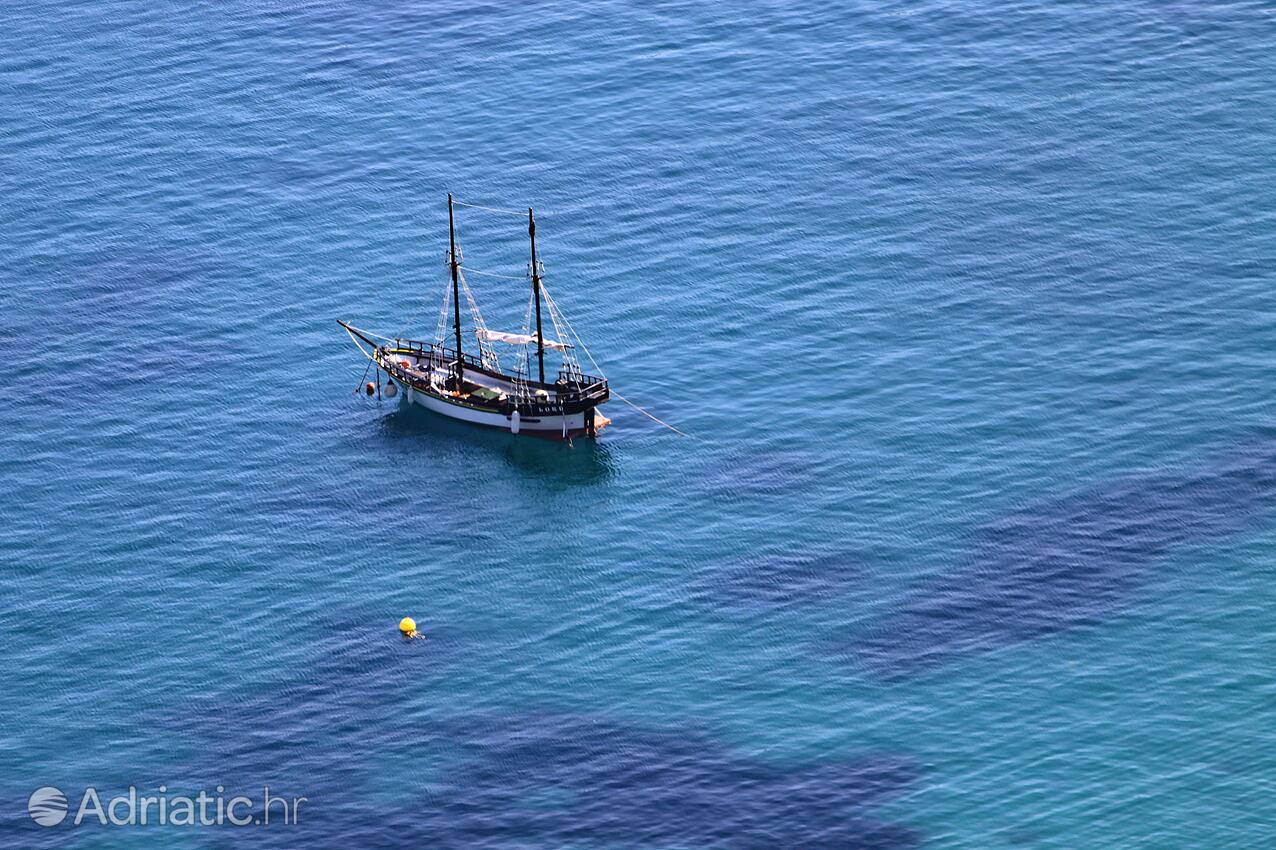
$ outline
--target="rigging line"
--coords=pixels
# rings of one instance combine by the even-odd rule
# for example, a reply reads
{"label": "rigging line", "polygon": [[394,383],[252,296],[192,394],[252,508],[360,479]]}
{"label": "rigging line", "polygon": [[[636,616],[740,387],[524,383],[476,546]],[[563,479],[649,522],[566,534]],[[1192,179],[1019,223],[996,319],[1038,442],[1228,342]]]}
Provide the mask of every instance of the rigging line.
{"label": "rigging line", "polygon": [[459,266],[462,270],[486,276],[514,280],[523,280],[527,278],[527,275],[520,276],[516,276],[485,271],[463,266]]}
{"label": "rigging line", "polygon": [[434,341],[441,343],[446,332],[446,323],[451,303],[451,286],[443,286],[444,293],[441,310],[436,325]]}
{"label": "rigging line", "polygon": [[[609,387],[609,393],[663,426],[682,436],[694,439],[695,438],[655,416],[645,409],[625,397]],[[551,314],[559,311],[560,316],[579,346],[584,350],[591,363],[601,376],[605,378],[605,374],[572,326],[569,319],[557,309],[557,305],[553,305]],[[547,291],[542,287],[542,293],[545,297],[547,302],[554,304]]]}
{"label": "rigging line", "polygon": [[[485,366],[499,370],[499,360],[494,350],[490,344],[485,344],[484,339],[481,332],[486,332],[487,328],[486,323],[473,296],[465,276],[461,273],[459,280],[463,288],[471,315],[472,320],[475,325],[476,337],[480,352],[480,360]],[[457,266],[460,272],[461,267]]]}
{"label": "rigging line", "polygon": [[[516,399],[530,402],[532,395],[526,383],[530,378],[530,371],[529,346],[525,344],[519,348],[516,358],[514,377],[514,387]],[[534,293],[529,291],[526,309],[522,325],[522,331],[524,335],[528,334],[533,306]]]}
{"label": "rigging line", "polygon": [[[559,311],[564,323],[582,350],[584,350],[591,363],[598,373],[600,377],[606,377],[605,373],[598,364],[589,349],[584,344],[580,336],[575,330],[569,319],[560,311]],[[548,302],[552,300],[549,295],[542,282],[542,293]],[[555,304],[555,310],[558,306]]]}
{"label": "rigging line", "polygon": [[524,216],[526,213],[522,211],[491,207],[476,204],[468,203],[453,199],[455,205],[477,209],[493,212]]}
{"label": "rigging line", "polygon": [[[359,330],[368,336],[390,342],[397,342],[398,340],[368,331],[361,328]],[[350,335],[350,330],[346,332]],[[359,344],[356,340],[356,345],[360,345]],[[361,350],[364,350],[360,344]],[[354,338],[351,334],[351,338],[354,339]],[[365,357],[366,355],[366,349],[365,351]]]}
{"label": "rigging line", "polygon": [[[370,365],[375,364],[380,368],[380,364],[373,355],[370,355],[359,340],[355,336],[349,328],[345,328],[347,334],[365,357],[370,361]],[[366,379],[366,374],[369,367],[365,367],[364,375]],[[380,336],[375,334],[368,334],[371,336]],[[383,336],[379,338],[385,339]]]}

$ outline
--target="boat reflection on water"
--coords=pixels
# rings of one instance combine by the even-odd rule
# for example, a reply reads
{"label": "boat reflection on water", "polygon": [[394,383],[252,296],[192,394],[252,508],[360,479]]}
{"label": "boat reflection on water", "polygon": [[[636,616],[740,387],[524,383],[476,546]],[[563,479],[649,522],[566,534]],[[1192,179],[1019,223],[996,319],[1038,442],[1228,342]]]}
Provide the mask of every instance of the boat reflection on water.
{"label": "boat reflection on water", "polygon": [[615,474],[615,455],[605,442],[586,438],[574,439],[565,444],[557,440],[518,437],[496,429],[475,428],[465,423],[433,415],[419,406],[402,401],[401,397],[387,406],[387,413],[380,421],[387,437],[394,440],[428,438],[432,449],[440,454],[478,455],[503,458],[510,467],[529,474],[542,481],[571,486],[598,484],[611,480]]}

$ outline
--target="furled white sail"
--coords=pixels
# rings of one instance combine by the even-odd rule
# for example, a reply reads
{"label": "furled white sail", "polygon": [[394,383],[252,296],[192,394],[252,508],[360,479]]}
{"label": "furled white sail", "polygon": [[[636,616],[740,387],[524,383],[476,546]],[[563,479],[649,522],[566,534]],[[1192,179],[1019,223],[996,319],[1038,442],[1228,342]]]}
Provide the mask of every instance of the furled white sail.
{"label": "furled white sail", "polygon": [[[480,338],[488,341],[501,342],[518,345],[536,344],[536,335],[494,331],[483,328],[476,332]],[[543,340],[544,348],[562,352],[571,347],[569,344],[552,340]]]}

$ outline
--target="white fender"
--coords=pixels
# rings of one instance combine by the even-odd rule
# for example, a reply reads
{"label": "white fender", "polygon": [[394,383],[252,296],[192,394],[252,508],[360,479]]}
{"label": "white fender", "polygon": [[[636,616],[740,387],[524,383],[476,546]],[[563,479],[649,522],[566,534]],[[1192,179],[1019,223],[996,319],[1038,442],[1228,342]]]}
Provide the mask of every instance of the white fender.
{"label": "white fender", "polygon": [[510,430],[512,434],[518,434],[520,430],[520,413],[516,408],[510,416]]}
{"label": "white fender", "polygon": [[398,391],[397,386],[393,381],[390,381],[383,392],[386,398],[394,398],[397,394]]}

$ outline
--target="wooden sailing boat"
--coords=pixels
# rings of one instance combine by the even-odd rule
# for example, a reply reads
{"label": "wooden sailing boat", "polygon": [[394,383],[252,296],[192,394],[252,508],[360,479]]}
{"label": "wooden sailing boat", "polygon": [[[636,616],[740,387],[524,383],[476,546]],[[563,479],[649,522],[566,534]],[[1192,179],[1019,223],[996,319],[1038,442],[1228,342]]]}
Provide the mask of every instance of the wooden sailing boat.
{"label": "wooden sailing boat", "polygon": [[[528,209],[528,229],[531,246],[531,295],[521,334],[488,330],[465,278],[462,258],[457,245],[453,196],[448,194],[450,287],[446,290],[434,341],[383,337],[337,320],[378,370],[376,389],[380,393],[382,370],[388,378],[386,394],[392,397],[401,389],[408,401],[457,420],[508,430],[512,433],[564,439],[580,435],[595,436],[610,421],[596,409],[610,398],[606,378],[583,374],[575,353],[578,348],[588,353],[544,286],[541,263],[537,259],[533,210]],[[465,293],[473,327],[477,355],[463,350],[460,297]],[[503,369],[493,343],[515,344],[520,350],[510,371]],[[552,382],[546,381],[546,349],[560,355],[559,371]],[[542,303],[550,316],[557,339],[545,339],[542,328]],[[452,347],[448,347],[445,335],[447,319],[452,318]],[[531,373],[531,350],[535,350],[535,377]],[[536,333],[529,333],[533,313]]]}

